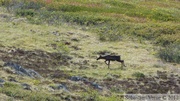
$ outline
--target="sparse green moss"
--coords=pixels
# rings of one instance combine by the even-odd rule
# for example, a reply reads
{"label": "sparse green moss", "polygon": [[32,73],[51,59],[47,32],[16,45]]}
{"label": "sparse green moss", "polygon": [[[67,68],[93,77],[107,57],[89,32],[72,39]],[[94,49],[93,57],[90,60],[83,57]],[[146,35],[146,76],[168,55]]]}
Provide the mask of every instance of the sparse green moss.
{"label": "sparse green moss", "polygon": [[158,55],[161,59],[166,61],[169,62],[173,62],[180,63],[180,45],[176,44],[171,44],[169,45],[168,45],[164,48],[160,50],[159,49]]}
{"label": "sparse green moss", "polygon": [[140,72],[136,72],[131,75],[137,78],[144,78],[146,76],[142,73]]}
{"label": "sparse green moss", "polygon": [[26,90],[24,90],[20,85],[13,83],[7,82],[3,85],[5,86],[0,88],[0,92],[6,94],[6,95],[11,97],[15,99],[30,101],[41,101],[39,100],[44,101],[58,101],[61,99],[58,97],[56,97],[47,93],[43,92],[33,92]]}

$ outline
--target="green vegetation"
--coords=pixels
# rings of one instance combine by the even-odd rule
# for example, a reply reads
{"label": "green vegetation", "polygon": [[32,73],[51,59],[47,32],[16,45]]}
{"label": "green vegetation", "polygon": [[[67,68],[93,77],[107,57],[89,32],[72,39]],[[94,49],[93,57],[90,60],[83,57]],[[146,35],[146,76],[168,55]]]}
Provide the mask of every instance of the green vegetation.
{"label": "green vegetation", "polygon": [[180,45],[176,44],[174,44],[172,45],[166,46],[165,48],[160,50],[158,54],[160,55],[158,56],[167,62],[173,62],[180,63]]}
{"label": "green vegetation", "polygon": [[136,72],[131,75],[137,78],[144,78],[146,76],[142,73],[140,72]]}
{"label": "green vegetation", "polygon": [[180,20],[179,2],[173,1],[174,0],[167,1],[163,0],[157,1],[151,1],[145,2],[135,0],[131,1],[126,1],[122,0],[118,1],[101,0],[93,1],[83,1],[79,0],[71,1],[73,0],[64,1],[50,0],[45,2],[42,0],[38,1],[24,0],[23,1],[19,0],[15,0],[15,3],[10,0],[8,1],[1,0],[1,5],[5,5],[8,9],[9,8],[13,9],[14,13],[19,16],[26,16],[32,23],[39,24],[46,23],[50,24],[57,25],[64,23],[68,23],[75,24],[83,26],[88,26],[92,30],[98,33],[100,40],[105,41],[117,41],[122,40],[124,35],[133,35],[147,39],[151,40],[155,40],[154,44],[155,43],[162,45],[167,45],[173,43],[180,42],[179,32],[180,32],[178,23]]}
{"label": "green vegetation", "polygon": [[9,96],[10,97],[17,99],[29,101],[41,101],[39,100],[44,101],[58,101],[61,99],[55,96],[50,95],[50,94],[39,92],[33,92],[33,93],[30,91],[23,90],[23,89],[20,85],[13,83],[7,82],[9,83],[5,83],[3,88],[0,88],[0,92],[5,94]]}
{"label": "green vegetation", "polygon": [[88,27],[90,31],[98,33],[100,41],[122,41],[126,37],[137,37],[141,41],[145,39],[152,40],[154,44],[165,46],[170,45],[174,43],[179,44],[180,42],[180,29],[179,23],[180,19],[179,2],[173,1],[174,0],[167,1],[163,0],[155,1],[144,1],[144,2],[136,0],[130,1],[121,0],[119,1],[100,0],[94,1],[85,1],[79,0],[71,1],[73,0],[64,1],[50,0],[45,2],[42,0],[38,1],[24,0],[23,1],[19,0],[15,0],[15,2],[11,1],[12,0],[7,1],[1,0],[0,4],[6,6],[9,10],[13,9],[14,13],[19,16],[27,17],[31,23],[37,24],[41,24],[46,23],[52,25],[61,25],[64,23],[68,23],[72,25],[78,25]]}
{"label": "green vegetation", "polygon": [[[6,94],[8,96],[19,100],[34,101],[42,100],[47,101],[56,101],[62,98],[64,100],[72,99],[81,100],[92,100],[97,101],[101,100],[106,101],[120,101],[119,94],[127,90],[115,89],[121,87],[119,81],[123,79],[136,78],[143,78],[149,74],[153,75],[157,70],[176,71],[176,68],[168,68],[173,66],[178,67],[180,62],[180,23],[180,2],[176,0],[95,0],[16,0],[0,0],[0,38],[1,36],[0,45],[3,53],[0,56],[13,58],[13,62],[17,62],[21,65],[29,66],[43,74],[43,77],[47,77],[48,81],[42,81],[38,79],[19,81],[24,82],[28,82],[34,86],[38,87],[43,85],[39,91],[32,91],[24,90],[19,84],[6,82],[3,87],[0,88],[0,93]],[[110,69],[107,69],[107,65],[101,60],[96,62],[96,55],[105,54],[105,53],[121,55],[121,59],[125,61],[126,66],[121,69],[121,65],[117,62],[111,62]],[[95,82],[106,89],[102,91],[99,91],[89,84],[84,83],[83,81],[78,82],[67,80],[72,76],[78,76],[86,78],[91,82]],[[49,91],[48,85],[55,87],[57,83],[66,85],[71,94],[65,92],[60,90],[53,92]],[[12,54],[9,55],[10,52],[20,48],[20,53]],[[169,63],[165,64],[158,59],[160,58],[167,62],[171,62],[174,64]],[[62,56],[62,61],[55,59]],[[46,54],[51,54],[56,58],[50,57]],[[29,54],[24,59],[23,54]],[[3,74],[0,73],[0,77],[4,77]],[[0,64],[0,68],[4,66]]]}

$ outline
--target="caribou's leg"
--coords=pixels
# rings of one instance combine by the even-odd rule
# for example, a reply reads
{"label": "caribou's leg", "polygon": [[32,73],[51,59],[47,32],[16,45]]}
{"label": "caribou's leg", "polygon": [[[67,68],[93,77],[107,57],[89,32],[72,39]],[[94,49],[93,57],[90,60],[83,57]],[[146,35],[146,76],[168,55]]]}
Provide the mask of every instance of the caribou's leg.
{"label": "caribou's leg", "polygon": [[124,60],[118,60],[119,63],[120,61],[123,68],[123,66],[126,67],[124,63]]}
{"label": "caribou's leg", "polygon": [[106,65],[108,65],[107,60],[104,61]]}
{"label": "caribou's leg", "polygon": [[126,67],[125,62],[124,64],[124,60],[121,61],[123,62],[121,62],[124,67]]}
{"label": "caribou's leg", "polygon": [[[105,64],[108,65],[108,69],[110,66],[110,60],[106,60],[105,59]],[[108,63],[106,62],[108,61]]]}
{"label": "caribou's leg", "polygon": [[108,70],[110,67],[110,59],[108,62]]}

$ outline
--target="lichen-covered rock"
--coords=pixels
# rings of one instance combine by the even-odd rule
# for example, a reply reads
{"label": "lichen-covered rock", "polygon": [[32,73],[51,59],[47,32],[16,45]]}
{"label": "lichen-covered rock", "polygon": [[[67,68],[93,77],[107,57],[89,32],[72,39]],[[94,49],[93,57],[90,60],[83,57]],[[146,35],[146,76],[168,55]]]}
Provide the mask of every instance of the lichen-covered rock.
{"label": "lichen-covered rock", "polygon": [[75,82],[81,81],[85,84],[89,85],[96,89],[103,90],[103,87],[98,84],[94,82],[92,82],[85,78],[78,76],[73,76],[69,79],[72,81],[77,81]]}
{"label": "lichen-covered rock", "polygon": [[0,83],[4,83],[5,81],[4,80],[0,78]]}
{"label": "lichen-covered rock", "polygon": [[0,78],[0,87],[3,87],[5,82],[6,81]]}
{"label": "lichen-covered rock", "polygon": [[24,88],[22,89],[28,90],[32,90],[32,89],[31,85],[30,85],[26,83],[22,83],[21,86]]}
{"label": "lichen-covered rock", "polygon": [[69,91],[66,86],[67,85],[61,84],[55,84],[48,86],[54,90],[64,90],[65,92],[69,92]]}
{"label": "lichen-covered rock", "polygon": [[10,68],[6,68],[7,71],[21,75],[26,76],[28,76],[32,78],[42,78],[42,76],[38,73],[35,71],[31,69],[26,69],[19,65],[11,62],[8,62],[3,65],[6,66],[11,67],[11,70]]}

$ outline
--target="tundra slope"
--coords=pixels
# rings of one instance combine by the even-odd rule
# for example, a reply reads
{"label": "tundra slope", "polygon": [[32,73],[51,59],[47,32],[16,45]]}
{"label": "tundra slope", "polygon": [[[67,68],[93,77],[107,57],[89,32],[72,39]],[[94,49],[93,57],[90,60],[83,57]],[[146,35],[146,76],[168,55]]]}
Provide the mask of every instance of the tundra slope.
{"label": "tundra slope", "polygon": [[[1,20],[1,35],[0,33],[1,38],[0,61],[8,61],[10,60],[19,64],[26,68],[32,68],[39,72],[47,80],[39,81],[41,80],[34,81],[28,78],[22,77],[9,73],[3,73],[5,72],[2,68],[0,77],[5,78],[6,82],[12,76],[19,82],[24,82],[36,85],[50,94],[54,95],[55,92],[47,91],[46,87],[57,88],[53,86],[57,83],[65,84],[72,94],[79,95],[75,97],[71,95],[74,99],[78,98],[81,99],[90,98],[99,96],[103,97],[107,99],[112,95],[118,96],[118,94],[124,92],[143,93],[142,83],[145,84],[147,83],[147,77],[138,79],[141,83],[138,83],[134,76],[131,75],[137,72],[140,72],[146,75],[152,75],[153,77],[157,75],[157,70],[161,71],[165,70],[169,72],[173,72],[173,76],[174,75],[179,73],[179,64],[175,64],[165,63],[156,58],[153,54],[156,50],[149,42],[139,43],[136,41],[131,41],[126,38],[119,42],[103,42],[99,41],[96,33],[91,33],[80,28],[71,28],[65,25],[56,27],[52,26],[40,25],[35,25],[22,22],[14,25],[14,24],[10,22],[6,22]],[[126,62],[127,67],[124,68],[124,70],[119,69],[119,63],[112,63],[111,70],[107,69],[105,64],[99,61],[96,61],[96,55],[102,51],[106,53],[113,53],[117,54],[121,53],[123,58]],[[81,80],[78,82],[69,81],[70,77],[77,75],[81,76],[90,82],[96,82],[94,83],[88,83],[92,85],[85,84],[87,82],[81,82]],[[103,91],[93,94],[89,94],[89,96],[83,97],[83,93],[88,93],[92,91],[98,91],[92,87],[93,84],[98,84],[103,87]],[[58,47],[60,41],[67,47],[69,52],[67,56],[63,54],[58,53],[62,47]],[[150,81],[148,86],[153,88],[152,93],[166,93],[170,90],[161,90],[163,89],[158,90],[161,86],[156,87],[152,86]],[[167,79],[168,84],[167,86],[172,87],[177,87],[177,84],[170,84],[174,82],[168,81],[171,79]],[[55,95],[62,97],[62,92],[57,91]],[[180,79],[175,75],[175,82]],[[138,84],[139,90],[135,89],[137,82]],[[160,83],[165,84],[166,80]],[[59,64],[59,59],[62,60]],[[28,43],[30,39],[31,43]],[[121,89],[115,89],[117,88],[123,88]],[[2,91],[1,93],[7,93]],[[27,29],[27,27],[30,28],[32,29]],[[3,88],[2,88],[4,90],[8,90]],[[9,36],[5,35],[9,34]],[[16,51],[9,51],[14,50]]]}

